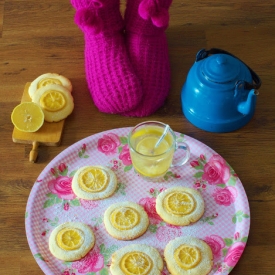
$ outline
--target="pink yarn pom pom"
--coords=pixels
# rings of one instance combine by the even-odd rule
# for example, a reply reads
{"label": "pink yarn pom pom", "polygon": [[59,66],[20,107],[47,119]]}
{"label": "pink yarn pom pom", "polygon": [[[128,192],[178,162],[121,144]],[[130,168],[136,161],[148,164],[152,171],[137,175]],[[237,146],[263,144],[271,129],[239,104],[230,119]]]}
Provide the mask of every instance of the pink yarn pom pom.
{"label": "pink yarn pom pom", "polygon": [[157,27],[167,27],[169,23],[169,14],[167,10],[163,8],[161,8],[158,13],[153,15],[151,18],[153,24]]}
{"label": "pink yarn pom pom", "polygon": [[147,0],[145,0],[141,2],[138,9],[138,12],[142,19],[143,18],[145,20],[149,20],[154,13],[156,12],[156,8],[154,4],[151,2]]}
{"label": "pink yarn pom pom", "polygon": [[78,26],[82,28],[82,29],[89,28],[92,34],[96,34],[100,32],[102,29],[102,21],[96,14],[93,10],[85,8],[81,8],[83,9],[78,10],[75,15],[75,22]]}

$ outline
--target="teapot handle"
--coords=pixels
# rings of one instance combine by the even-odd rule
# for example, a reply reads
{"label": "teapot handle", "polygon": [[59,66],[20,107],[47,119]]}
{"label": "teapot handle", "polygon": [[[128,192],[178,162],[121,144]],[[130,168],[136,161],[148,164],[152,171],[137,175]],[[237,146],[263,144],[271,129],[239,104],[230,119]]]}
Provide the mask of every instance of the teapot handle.
{"label": "teapot handle", "polygon": [[196,62],[201,60],[207,57],[212,54],[226,54],[231,56],[239,60],[240,61],[247,67],[251,74],[252,78],[254,82],[252,84],[245,81],[245,84],[244,89],[248,90],[255,89],[259,89],[261,85],[261,80],[259,76],[247,65],[241,60],[237,57],[230,53],[224,50],[216,48],[210,48],[212,49],[208,50],[203,49],[198,52],[196,56]]}

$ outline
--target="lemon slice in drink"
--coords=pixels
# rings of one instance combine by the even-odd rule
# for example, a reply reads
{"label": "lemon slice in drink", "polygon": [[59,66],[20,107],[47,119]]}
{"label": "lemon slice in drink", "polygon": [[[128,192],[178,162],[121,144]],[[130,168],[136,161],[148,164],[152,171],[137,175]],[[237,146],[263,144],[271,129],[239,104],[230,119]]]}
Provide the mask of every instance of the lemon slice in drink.
{"label": "lemon slice in drink", "polygon": [[175,250],[174,257],[177,263],[181,268],[185,269],[189,269],[193,268],[198,265],[198,264],[201,260],[201,253],[198,247],[194,246],[186,245],[181,245]]}
{"label": "lemon slice in drink", "polygon": [[32,82],[29,87],[28,92],[30,97],[33,98],[34,95],[39,88],[45,87],[45,86],[54,84],[64,86],[67,90],[71,92],[72,90],[72,85],[69,79],[59,74],[55,73],[46,73],[41,75],[34,80]]}
{"label": "lemon slice in drink", "polygon": [[115,228],[119,229],[120,230],[128,230],[134,227],[138,224],[139,220],[139,213],[134,209],[130,207],[120,207],[118,208],[112,212],[111,217],[111,222]]}
{"label": "lemon slice in drink", "polygon": [[84,238],[84,234],[80,229],[74,228],[65,228],[61,230],[60,230],[56,236],[58,245],[63,249],[66,250],[73,250],[77,249],[83,244]]}
{"label": "lemon slice in drink", "polygon": [[158,142],[159,138],[158,136],[148,136],[139,141],[139,142],[136,147],[136,151],[144,155],[157,155],[161,154],[165,152],[169,149],[169,144],[166,142],[168,141],[163,140],[158,147],[154,149],[156,143]]}
{"label": "lemon slice in drink", "polygon": [[11,120],[15,127],[19,130],[23,132],[35,132],[39,130],[42,126],[44,122],[44,114],[41,108],[38,104],[31,102],[23,102],[15,107],[12,112],[11,116]]}
{"label": "lemon slice in drink", "polygon": [[134,251],[128,253],[124,255],[121,261],[121,268],[125,275],[145,275],[149,273],[152,267],[152,261],[150,257],[146,254],[142,252],[138,251]]}
{"label": "lemon slice in drink", "polygon": [[195,206],[195,202],[194,199],[190,193],[179,191],[175,191],[171,193],[165,198],[164,204],[167,211],[173,214],[178,215],[186,215],[190,213],[194,210]]}

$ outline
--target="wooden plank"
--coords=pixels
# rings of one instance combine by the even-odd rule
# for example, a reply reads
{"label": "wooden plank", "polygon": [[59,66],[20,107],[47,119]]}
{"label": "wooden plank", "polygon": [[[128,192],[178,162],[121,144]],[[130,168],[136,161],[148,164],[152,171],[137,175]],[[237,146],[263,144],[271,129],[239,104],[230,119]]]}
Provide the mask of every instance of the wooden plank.
{"label": "wooden plank", "polygon": [[[44,122],[43,126],[37,131],[32,133],[23,132],[14,127],[12,135],[12,140],[16,143],[29,144],[33,144],[32,152],[31,150],[30,155],[30,161],[35,162],[36,160],[38,147],[39,145],[50,146],[57,146],[60,144],[63,130],[64,126],[65,120],[62,120],[58,122]],[[31,101],[31,98],[29,97],[28,90],[30,83],[28,82],[25,86],[21,102],[26,102]]]}

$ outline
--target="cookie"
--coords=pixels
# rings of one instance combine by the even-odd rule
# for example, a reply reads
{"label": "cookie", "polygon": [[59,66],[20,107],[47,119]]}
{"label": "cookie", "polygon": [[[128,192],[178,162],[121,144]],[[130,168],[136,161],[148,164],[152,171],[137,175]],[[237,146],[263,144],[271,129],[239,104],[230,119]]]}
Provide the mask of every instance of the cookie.
{"label": "cookie", "polygon": [[72,182],[72,188],[74,193],[80,198],[88,200],[98,200],[106,198],[111,196],[115,191],[117,187],[117,179],[115,173],[110,169],[106,167],[102,166],[84,166],[79,168],[73,177]]}
{"label": "cookie", "polygon": [[208,244],[201,240],[200,239],[188,236],[180,237],[171,240],[166,246],[164,252],[164,258],[168,269],[172,275],[204,275],[208,274],[211,270],[213,265],[213,256],[212,251]]}
{"label": "cookie", "polygon": [[32,99],[34,95],[39,88],[44,87],[50,84],[55,84],[63,86],[70,92],[72,92],[72,85],[69,79],[61,75],[54,73],[46,73],[41,75],[31,82],[30,87],[29,85],[28,93],[31,99]]}
{"label": "cookie", "polygon": [[111,255],[111,261],[110,270],[112,275],[123,275],[128,274],[135,275],[160,275],[163,269],[163,261],[158,250],[151,246],[144,244],[133,244],[121,248]]}
{"label": "cookie", "polygon": [[61,224],[54,229],[51,233],[49,239],[49,248],[52,255],[61,260],[66,261],[73,261],[78,260],[82,258],[94,247],[95,241],[95,237],[93,232],[91,228],[87,225],[83,223],[79,222],[68,222]]}
{"label": "cookie", "polygon": [[71,114],[74,108],[74,101],[72,96],[70,92],[64,87],[60,85],[54,84],[49,84],[38,89],[33,96],[32,101],[40,105],[44,113],[44,117],[45,121],[50,122],[57,122],[64,119]]}
{"label": "cookie", "polygon": [[127,201],[115,203],[109,206],[106,210],[104,214],[104,224],[107,231],[112,237],[121,240],[130,240],[135,239],[139,237],[145,233],[149,225],[149,219],[147,214],[141,205],[132,202]]}
{"label": "cookie", "polygon": [[157,196],[156,203],[156,210],[160,217],[166,222],[173,225],[183,226],[188,225],[197,221],[201,218],[204,213],[204,201],[200,193],[196,190],[191,188],[178,186],[166,189]]}

